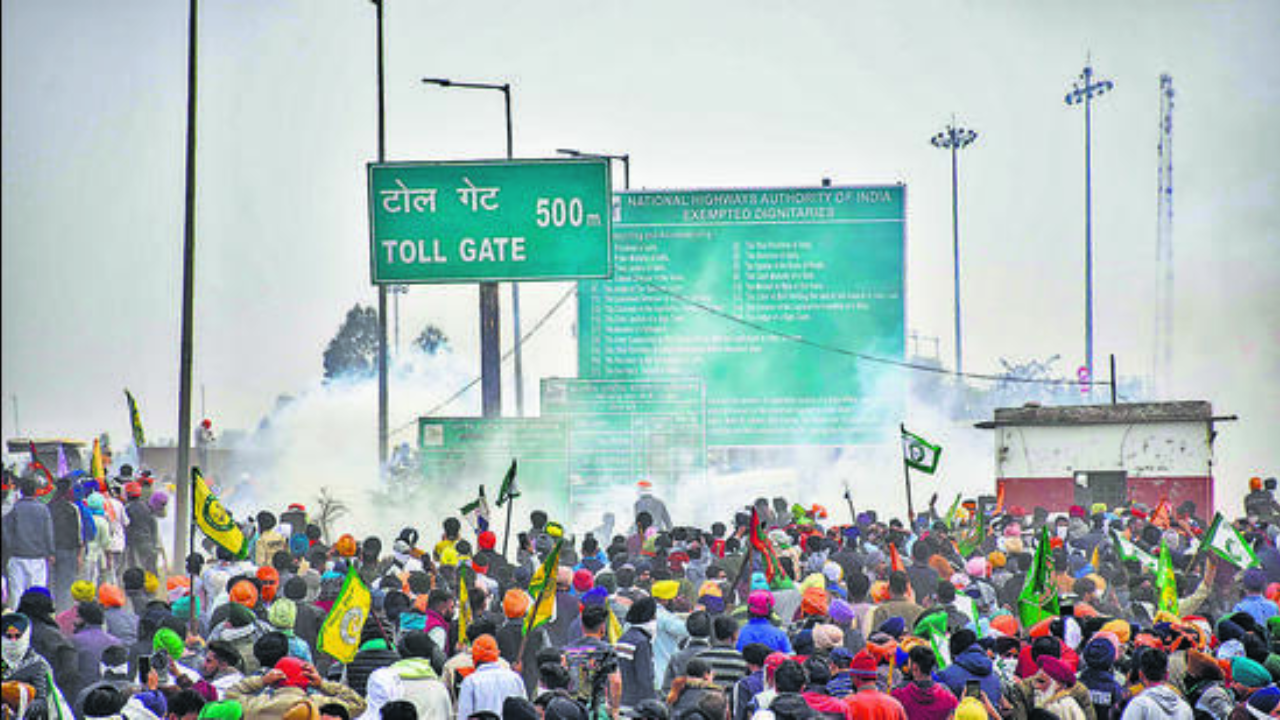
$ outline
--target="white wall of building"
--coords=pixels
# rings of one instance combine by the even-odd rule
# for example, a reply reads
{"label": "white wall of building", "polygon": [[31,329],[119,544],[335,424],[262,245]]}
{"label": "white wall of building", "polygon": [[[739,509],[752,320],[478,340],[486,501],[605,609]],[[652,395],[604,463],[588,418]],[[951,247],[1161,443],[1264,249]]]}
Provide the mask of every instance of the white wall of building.
{"label": "white wall of building", "polygon": [[1068,478],[1078,471],[1127,471],[1131,477],[1201,477],[1211,475],[1212,456],[1206,423],[1184,422],[1088,425],[1005,426],[996,428],[996,465],[998,478]]}

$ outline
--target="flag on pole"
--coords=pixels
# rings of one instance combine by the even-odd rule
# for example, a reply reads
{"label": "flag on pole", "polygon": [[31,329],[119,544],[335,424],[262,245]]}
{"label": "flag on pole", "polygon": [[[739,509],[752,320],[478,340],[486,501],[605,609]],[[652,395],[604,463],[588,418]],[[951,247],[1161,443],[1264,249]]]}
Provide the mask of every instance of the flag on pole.
{"label": "flag on pole", "polygon": [[57,477],[62,478],[66,477],[70,474],[69,463],[63,447],[61,443],[59,443],[57,449]]}
{"label": "flag on pole", "polygon": [[1163,530],[1168,530],[1172,523],[1172,513],[1168,498],[1162,498],[1150,515],[1150,523],[1156,526]]}
{"label": "flag on pole", "polygon": [[1241,569],[1255,568],[1260,564],[1255,553],[1240,533],[1235,528],[1225,521],[1224,516],[1219,512],[1215,516],[1208,530],[1205,534],[1202,547],[1211,550],[1221,558]]}
{"label": "flag on pole", "polygon": [[756,511],[753,506],[751,518],[751,527],[750,542],[753,549],[760,554],[764,565],[764,570],[767,582],[772,585],[774,578],[783,573],[776,551],[768,537]]}
{"label": "flag on pole", "polygon": [[611,604],[606,602],[608,617],[606,629],[606,639],[611,645],[616,644],[623,633],[623,629],[614,612]]}
{"label": "flag on pole", "polygon": [[1033,566],[1029,571],[1024,587],[1019,596],[1018,605],[1022,627],[1028,628],[1045,618],[1059,615],[1059,601],[1056,586],[1053,582],[1050,565],[1051,555],[1049,531],[1047,525],[1041,529],[1041,536],[1034,553]]}
{"label": "flag on pole", "polygon": [[95,438],[92,452],[90,468],[90,474],[98,483],[100,491],[106,492],[106,475],[105,466],[100,444],[100,439]]}
{"label": "flag on pole", "polygon": [[961,500],[961,495],[958,493],[943,520],[948,529],[953,529],[956,519]]}
{"label": "flag on pole", "polygon": [[318,634],[318,648],[343,663],[350,663],[354,658],[359,648],[363,628],[371,607],[371,594],[359,576],[354,565],[348,571],[341,590],[323,623]]}
{"label": "flag on pole", "polygon": [[942,450],[940,446],[932,444],[921,437],[903,429],[902,431],[903,455],[904,463],[911,468],[927,474],[935,474]]}
{"label": "flag on pole", "polygon": [[943,609],[939,608],[925,612],[917,621],[914,627],[914,635],[928,641],[930,646],[934,651],[937,662],[939,668],[945,668],[950,662],[949,646],[946,640],[948,636],[947,631],[948,613]]}
{"label": "flag on pole", "polygon": [[486,531],[489,526],[489,520],[490,510],[484,492],[484,487],[482,484],[479,489],[479,497],[461,508],[460,512],[466,517],[477,534]]}
{"label": "flag on pole", "polygon": [[133,442],[136,448],[141,448],[146,444],[145,435],[141,421],[137,404],[129,389],[124,390],[126,397],[129,411],[132,436]]}
{"label": "flag on pole", "polygon": [[958,550],[962,557],[968,557],[982,546],[986,539],[987,535],[987,519],[985,514],[977,512],[973,528],[962,538],[958,544]]}
{"label": "flag on pole", "polygon": [[37,489],[37,496],[42,498],[45,503],[49,502],[52,498],[52,494],[56,486],[56,481],[52,474],[39,458],[34,442],[28,441],[31,458],[31,470],[44,476],[46,480],[45,485]]}
{"label": "flag on pole", "polygon": [[905,572],[906,568],[898,550],[896,543],[890,541],[889,545],[890,557],[890,570]]}
{"label": "flag on pole", "polygon": [[1121,560],[1138,562],[1142,569],[1152,571],[1156,569],[1157,559],[1130,541],[1126,539],[1116,531],[1112,529],[1112,541]]}
{"label": "flag on pole", "polygon": [[1175,616],[1179,615],[1179,601],[1175,574],[1172,566],[1171,553],[1162,538],[1155,580],[1157,593],[1158,607],[1160,611],[1168,612]]}
{"label": "flag on pole", "polygon": [[497,507],[502,507],[506,502],[515,500],[521,495],[517,483],[517,460],[513,458],[510,466],[504,477],[497,496],[496,503]]}
{"label": "flag on pole", "polygon": [[1098,572],[1099,568],[1101,567],[1100,562],[1100,555],[1101,541],[1095,544],[1091,557],[1090,564],[1094,572]]}
{"label": "flag on pole", "polygon": [[529,591],[534,603],[526,615],[523,628],[524,635],[545,624],[553,618],[556,604],[555,595],[558,567],[563,539],[563,530],[558,523],[548,523],[546,529],[547,534],[555,538],[555,544],[540,567],[535,572],[529,586]]}
{"label": "flag on pole", "polygon": [[248,544],[243,533],[231,515],[212,492],[198,468],[193,467],[191,472],[193,487],[193,511],[196,523],[200,530],[216,544],[232,553],[238,560],[248,557]]}
{"label": "flag on pole", "polygon": [[998,486],[994,514],[1000,514],[1004,511],[1005,501],[1005,491],[1006,487],[1004,483],[1000,483]]}
{"label": "flag on pole", "polygon": [[472,621],[472,611],[469,600],[469,586],[472,580],[467,576],[470,569],[469,563],[458,563],[458,588],[457,605],[458,627],[458,643],[467,643],[467,629]]}

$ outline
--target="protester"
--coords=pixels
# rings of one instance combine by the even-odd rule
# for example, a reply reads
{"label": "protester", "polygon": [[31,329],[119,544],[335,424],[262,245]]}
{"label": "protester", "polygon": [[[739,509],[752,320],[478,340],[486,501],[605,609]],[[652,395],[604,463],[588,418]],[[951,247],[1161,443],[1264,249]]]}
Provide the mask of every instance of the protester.
{"label": "protester", "polygon": [[[1240,717],[1273,712],[1280,674],[1280,529],[1257,517],[1208,523],[1188,504],[1077,505],[1064,514],[957,502],[945,516],[932,510],[909,524],[864,510],[842,524],[817,505],[762,498],[706,528],[680,525],[651,490],[635,515],[576,539],[538,508],[505,556],[495,527],[448,518],[437,528],[401,528],[397,535],[359,539],[338,522],[333,543],[300,507],[261,507],[239,514],[242,546],[201,535],[182,575],[171,575],[158,526],[170,490],[129,476],[123,482],[59,481],[49,493],[22,477],[5,519],[6,600],[22,612],[5,614],[5,679],[15,701],[114,713],[227,717],[407,717],[678,718],[701,720],[808,717],[1115,720],[1121,717]],[[548,615],[533,611],[534,571],[549,568]],[[49,545],[36,548],[22,528],[46,528]],[[1210,537],[1211,525],[1233,534],[1228,542]]]}

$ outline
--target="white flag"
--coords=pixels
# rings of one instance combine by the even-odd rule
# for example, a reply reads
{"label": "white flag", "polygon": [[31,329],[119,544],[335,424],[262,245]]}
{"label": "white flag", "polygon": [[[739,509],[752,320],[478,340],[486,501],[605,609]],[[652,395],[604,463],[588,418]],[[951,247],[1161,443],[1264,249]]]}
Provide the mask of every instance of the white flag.
{"label": "white flag", "polygon": [[1203,543],[1205,548],[1210,549],[1223,559],[1242,569],[1246,569],[1258,566],[1259,562],[1253,550],[1236,529],[1226,522],[1221,513],[1217,513],[1205,535]]}

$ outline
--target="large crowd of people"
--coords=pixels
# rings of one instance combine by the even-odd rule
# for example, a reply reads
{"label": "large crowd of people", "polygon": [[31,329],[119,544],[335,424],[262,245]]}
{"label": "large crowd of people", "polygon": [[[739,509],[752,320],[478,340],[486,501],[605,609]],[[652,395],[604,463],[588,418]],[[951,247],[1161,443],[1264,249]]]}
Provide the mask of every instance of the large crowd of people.
{"label": "large crowd of people", "polygon": [[[219,718],[446,718],[719,720],[833,718],[1142,720],[1148,718],[1243,718],[1280,716],[1280,514],[1273,481],[1255,480],[1241,517],[1228,523],[1252,550],[1242,568],[1204,546],[1213,514],[1183,503],[1072,506],[1068,512],[967,502],[905,519],[881,517],[855,496],[842,511],[762,497],[704,528],[675,524],[662,501],[645,489],[613,537],[576,534],[537,509],[511,530],[447,518],[441,526],[390,530],[383,536],[326,535],[301,503],[238,518],[249,544],[239,554],[206,538],[174,573],[158,528],[169,498],[146,474],[105,479],[65,478],[47,490],[31,476],[6,483],[4,505],[3,709],[6,717]],[[345,600],[353,582],[368,589],[368,610],[350,623]],[[344,663],[325,638],[332,627],[354,650]]]}

